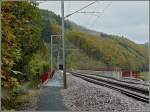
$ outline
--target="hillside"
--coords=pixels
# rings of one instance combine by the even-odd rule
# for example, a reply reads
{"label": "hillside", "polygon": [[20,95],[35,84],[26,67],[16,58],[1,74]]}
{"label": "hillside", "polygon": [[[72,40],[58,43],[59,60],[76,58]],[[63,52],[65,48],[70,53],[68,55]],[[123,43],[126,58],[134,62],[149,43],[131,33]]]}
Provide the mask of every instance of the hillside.
{"label": "hillside", "polygon": [[[147,70],[148,68],[148,54],[146,48],[141,45],[137,44],[126,38],[113,35],[109,35],[101,32],[92,31],[85,28],[74,23],[69,21],[65,21],[66,26],[67,24],[66,31],[66,39],[67,45],[65,45],[69,48],[70,46],[68,45],[72,44],[73,45],[75,49],[79,49],[78,51],[74,51],[74,50],[67,52],[67,58],[69,59],[67,63],[69,68],[78,68],[76,69],[93,68],[91,69],[102,67],[120,67],[127,70]],[[60,32],[61,25],[60,27],[61,18],[53,13],[52,12],[41,10],[44,14],[45,18],[49,18],[49,21],[55,20],[55,24],[56,24],[55,28],[56,34]],[[47,16],[49,15],[56,15],[54,16]]]}

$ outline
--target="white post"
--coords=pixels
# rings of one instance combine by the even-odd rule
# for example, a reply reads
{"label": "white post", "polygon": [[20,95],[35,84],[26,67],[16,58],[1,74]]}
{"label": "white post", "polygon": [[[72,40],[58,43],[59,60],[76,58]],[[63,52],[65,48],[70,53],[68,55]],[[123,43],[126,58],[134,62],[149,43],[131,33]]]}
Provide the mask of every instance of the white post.
{"label": "white post", "polygon": [[132,79],[132,71],[130,71],[130,79]]}
{"label": "white post", "polygon": [[53,35],[51,35],[51,69],[52,71],[53,59]]}
{"label": "white post", "polygon": [[60,64],[59,59],[59,48],[58,50],[57,61],[57,67],[59,70],[59,62]]}

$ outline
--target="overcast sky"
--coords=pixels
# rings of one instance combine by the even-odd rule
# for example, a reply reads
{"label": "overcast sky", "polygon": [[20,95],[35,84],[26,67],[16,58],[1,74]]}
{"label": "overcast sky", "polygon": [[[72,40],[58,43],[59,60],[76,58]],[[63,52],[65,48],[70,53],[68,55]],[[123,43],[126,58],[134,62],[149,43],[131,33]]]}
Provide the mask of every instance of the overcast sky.
{"label": "overcast sky", "polygon": [[[90,29],[111,34],[113,34],[127,37],[128,39],[132,40],[137,43],[143,43],[148,42],[149,38],[149,5],[148,1],[99,1],[85,9],[81,11],[83,12],[88,11],[92,12],[94,11],[99,12],[103,12],[104,13],[92,14],[87,14],[77,13],[68,18],[70,20],[78,24]],[[75,11],[92,2],[93,1],[65,1],[65,15],[69,14]],[[42,2],[42,0],[38,8],[45,9],[55,12],[55,13],[60,15],[61,13],[61,5],[59,1],[48,1]]]}

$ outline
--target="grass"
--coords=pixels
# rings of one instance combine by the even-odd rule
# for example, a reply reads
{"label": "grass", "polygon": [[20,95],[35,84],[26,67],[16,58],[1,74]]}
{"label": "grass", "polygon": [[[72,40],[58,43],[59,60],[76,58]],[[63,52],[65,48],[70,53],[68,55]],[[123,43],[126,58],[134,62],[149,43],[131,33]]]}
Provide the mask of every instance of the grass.
{"label": "grass", "polygon": [[5,111],[13,111],[28,110],[36,110],[38,101],[39,101],[39,97],[41,93],[40,90],[41,89],[31,89],[23,93],[18,95],[19,96],[13,97],[8,97],[2,98],[2,110]]}
{"label": "grass", "polygon": [[38,89],[33,89],[35,90],[30,90],[24,94],[21,95],[17,97],[15,101],[16,105],[15,110],[35,110],[37,104],[40,94],[40,90]]}
{"label": "grass", "polygon": [[15,91],[16,92],[9,93],[13,90],[8,90],[4,88],[3,87],[2,93],[3,91],[3,95],[1,99],[2,101],[2,110],[21,110],[28,107],[31,108],[29,107],[35,104],[31,102],[36,102],[39,95],[40,90],[38,86],[41,83],[38,81],[31,81],[29,82],[25,82],[20,89]]}

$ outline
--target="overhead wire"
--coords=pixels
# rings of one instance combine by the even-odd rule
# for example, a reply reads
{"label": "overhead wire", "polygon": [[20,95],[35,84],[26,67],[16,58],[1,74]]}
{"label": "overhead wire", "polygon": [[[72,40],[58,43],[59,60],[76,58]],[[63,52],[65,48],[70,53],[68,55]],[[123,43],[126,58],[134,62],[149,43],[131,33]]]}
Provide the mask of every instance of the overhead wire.
{"label": "overhead wire", "polygon": [[101,17],[105,12],[112,4],[112,1],[104,7],[100,14],[101,15],[96,16],[98,17],[96,18],[95,19],[90,26],[91,28],[94,24],[95,22],[96,24],[97,19]]}
{"label": "overhead wire", "polygon": [[[92,23],[93,25],[93,22],[91,22],[90,26],[89,26],[90,28]],[[98,11],[100,12],[101,11],[101,7]],[[102,2],[102,7],[104,4],[104,2]],[[96,15],[98,19],[99,16],[100,15]],[[94,20],[95,22],[95,19]]]}
{"label": "overhead wire", "polygon": [[[91,27],[95,24],[98,19],[99,18],[100,18],[111,5],[112,3],[112,1],[103,8],[102,11],[100,11],[101,9],[97,11],[94,11],[94,10],[90,12],[90,11],[87,12],[81,10],[83,10],[90,6],[91,5],[96,4],[94,3],[99,2],[99,0],[95,0],[97,1],[94,1],[90,3],[87,5],[86,5],[83,7],[71,13],[66,15],[65,18],[69,17],[76,13],[82,13],[86,15],[91,14],[91,16],[90,16],[85,20],[88,20],[87,27]],[[94,16],[92,15],[96,16],[96,17],[92,23],[91,23],[88,21],[92,19],[91,18]],[[67,11],[68,13],[69,11],[68,10],[70,10],[70,1],[68,2]],[[47,1],[42,1],[44,2],[38,2],[40,3],[44,3]],[[58,7],[58,13],[60,9]],[[96,14],[99,13],[101,14]],[[96,7],[95,8],[96,10]]]}
{"label": "overhead wire", "polygon": [[[90,19],[94,16],[92,15],[97,16],[99,15],[92,13],[91,13],[91,16],[89,20],[92,20]],[[90,27],[90,22],[88,20],[87,27]],[[97,6],[102,2],[98,1],[98,4],[95,8],[96,10]],[[95,10],[91,11],[94,12],[94,11]],[[98,12],[98,11],[97,10],[97,12]]]}
{"label": "overhead wire", "polygon": [[[91,20],[92,17],[93,16],[86,13],[83,14],[86,15],[87,15],[86,23],[87,27],[90,19]],[[80,12],[79,11],[79,13],[80,13]]]}
{"label": "overhead wire", "polygon": [[64,17],[66,18],[74,14],[79,12],[80,11],[84,9],[97,2],[98,1],[95,1],[91,3],[75,11],[74,12],[67,15]]}

